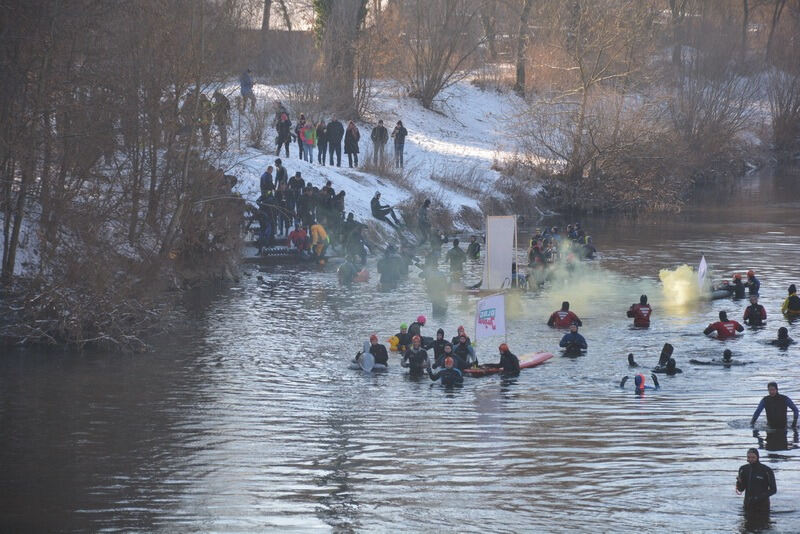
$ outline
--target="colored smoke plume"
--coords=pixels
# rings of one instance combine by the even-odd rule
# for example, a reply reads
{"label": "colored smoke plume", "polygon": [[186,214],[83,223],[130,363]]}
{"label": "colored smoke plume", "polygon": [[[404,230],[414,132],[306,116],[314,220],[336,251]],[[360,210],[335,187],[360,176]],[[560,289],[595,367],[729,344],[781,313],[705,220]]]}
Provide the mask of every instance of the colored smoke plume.
{"label": "colored smoke plume", "polygon": [[688,265],[684,264],[673,270],[667,269],[661,269],[659,273],[659,277],[662,283],[662,289],[665,307],[670,308],[684,308],[702,299],[706,292],[706,288],[701,288],[698,279],[697,273]]}

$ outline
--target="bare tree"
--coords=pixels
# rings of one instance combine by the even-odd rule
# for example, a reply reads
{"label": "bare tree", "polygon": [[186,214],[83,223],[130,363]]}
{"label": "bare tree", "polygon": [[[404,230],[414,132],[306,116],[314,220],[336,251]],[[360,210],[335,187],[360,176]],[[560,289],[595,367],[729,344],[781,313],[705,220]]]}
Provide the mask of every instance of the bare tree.
{"label": "bare tree", "polygon": [[526,71],[525,72],[527,46],[529,39],[529,35],[528,20],[533,3],[533,0],[523,0],[523,4],[520,16],[519,28],[517,38],[516,63],[516,80],[514,90],[520,97],[525,97]]}

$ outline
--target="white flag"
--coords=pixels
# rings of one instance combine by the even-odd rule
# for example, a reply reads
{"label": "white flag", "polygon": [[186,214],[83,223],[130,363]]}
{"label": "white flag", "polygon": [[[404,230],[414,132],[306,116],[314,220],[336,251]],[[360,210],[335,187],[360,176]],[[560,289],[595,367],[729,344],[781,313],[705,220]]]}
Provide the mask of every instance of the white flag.
{"label": "white flag", "polygon": [[702,290],[705,286],[705,280],[707,273],[707,263],[704,254],[701,258],[698,268],[698,274],[697,272],[698,280],[698,285]]}
{"label": "white flag", "polygon": [[505,298],[504,294],[498,294],[481,299],[477,305],[475,323],[475,341],[499,335],[505,335]]}

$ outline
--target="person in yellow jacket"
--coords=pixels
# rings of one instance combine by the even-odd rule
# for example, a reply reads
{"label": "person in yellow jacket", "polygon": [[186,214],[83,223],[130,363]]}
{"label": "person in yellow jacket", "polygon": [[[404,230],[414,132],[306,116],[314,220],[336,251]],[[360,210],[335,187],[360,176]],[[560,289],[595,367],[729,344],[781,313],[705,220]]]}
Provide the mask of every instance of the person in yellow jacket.
{"label": "person in yellow jacket", "polygon": [[314,255],[319,258],[323,257],[329,243],[329,238],[323,226],[318,221],[314,221],[310,227],[311,237],[311,248]]}
{"label": "person in yellow jacket", "polygon": [[788,289],[789,296],[784,301],[781,308],[782,314],[792,317],[796,317],[800,316],[800,297],[797,296],[797,292],[795,284],[791,284]]}

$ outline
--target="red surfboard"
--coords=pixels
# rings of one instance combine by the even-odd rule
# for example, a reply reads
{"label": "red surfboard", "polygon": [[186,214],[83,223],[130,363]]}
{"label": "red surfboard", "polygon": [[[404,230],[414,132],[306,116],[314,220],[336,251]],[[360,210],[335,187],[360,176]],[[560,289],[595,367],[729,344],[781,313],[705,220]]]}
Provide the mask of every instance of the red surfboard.
{"label": "red surfboard", "polygon": [[[522,369],[534,367],[554,357],[552,353],[544,352],[522,354],[519,358],[521,370]],[[465,375],[476,377],[485,376],[492,374],[502,373],[504,369],[493,367],[479,366],[462,370]]]}

